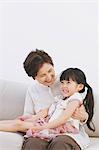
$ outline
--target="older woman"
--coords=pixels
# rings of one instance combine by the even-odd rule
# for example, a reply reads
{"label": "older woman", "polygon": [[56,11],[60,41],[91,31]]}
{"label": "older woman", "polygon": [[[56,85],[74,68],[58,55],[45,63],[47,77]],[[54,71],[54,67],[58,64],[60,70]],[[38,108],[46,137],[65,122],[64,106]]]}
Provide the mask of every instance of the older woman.
{"label": "older woman", "polygon": [[[34,118],[33,119],[35,120],[40,118],[44,118],[47,111],[47,109],[50,105],[55,99],[56,96],[62,96],[60,90],[59,86],[60,86],[59,78],[60,77],[55,75],[54,65],[51,57],[45,52],[41,50],[37,50],[37,48],[35,51],[31,51],[27,57],[26,58],[23,64],[24,64],[24,68],[29,77],[31,77],[33,78],[33,82],[31,87],[29,87],[27,92],[24,110],[24,114],[36,114]],[[57,137],[51,141],[50,142],[37,138],[34,137],[26,139],[23,145],[22,150],[65,150],[80,150],[80,148],[78,144],[76,143],[74,139],[66,135],[62,136]],[[85,106],[81,106],[75,113],[73,116],[75,118],[80,120],[81,122],[81,123],[88,119],[88,115],[83,107]]]}

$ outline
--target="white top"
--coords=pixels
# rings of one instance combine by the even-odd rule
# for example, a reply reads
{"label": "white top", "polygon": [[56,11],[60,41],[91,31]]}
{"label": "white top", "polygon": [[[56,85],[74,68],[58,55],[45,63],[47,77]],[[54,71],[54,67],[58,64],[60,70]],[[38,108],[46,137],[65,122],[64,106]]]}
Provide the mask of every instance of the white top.
{"label": "white top", "polygon": [[[52,87],[48,87],[41,84],[37,81],[35,80],[33,80],[33,82],[32,86],[29,87],[27,91],[26,97],[24,110],[24,114],[32,114],[36,113],[42,109],[47,108],[54,102],[56,96],[60,96],[60,95],[62,96],[59,89],[60,85],[59,78],[57,78],[57,79],[53,86]],[[82,125],[80,125],[80,130],[78,134],[66,133],[66,134],[70,136],[79,144],[82,149],[86,148],[89,144],[89,138],[87,134],[86,134],[84,129]],[[85,97],[86,94],[85,92],[85,95],[83,94],[84,95],[83,98]]]}
{"label": "white top", "polygon": [[[78,100],[79,101],[79,105],[83,103],[82,97],[80,93],[77,92],[75,93],[71,96],[68,98],[64,100],[59,98],[60,97],[56,97],[55,100],[51,106],[50,106],[48,114],[50,118],[49,121],[50,122],[58,118],[61,114],[66,108],[68,104],[72,101]],[[68,122],[70,122],[71,125],[75,126],[75,128],[79,130],[80,122],[79,120],[71,118],[70,119],[69,117]]]}
{"label": "white top", "polygon": [[53,98],[62,94],[61,93],[59,89],[60,89],[60,83],[58,79],[60,78],[57,78],[57,79],[52,87],[48,87],[39,83],[37,80],[33,80],[32,84],[33,85],[29,87],[26,94],[25,105],[24,110],[24,114],[33,114],[38,112],[42,109],[47,108],[54,102],[55,99]]}

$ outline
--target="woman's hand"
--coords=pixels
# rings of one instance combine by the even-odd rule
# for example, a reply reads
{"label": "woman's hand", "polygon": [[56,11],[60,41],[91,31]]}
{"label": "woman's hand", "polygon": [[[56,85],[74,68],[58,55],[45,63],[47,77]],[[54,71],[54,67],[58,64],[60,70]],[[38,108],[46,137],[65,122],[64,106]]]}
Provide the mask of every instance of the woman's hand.
{"label": "woman's hand", "polygon": [[72,118],[80,120],[82,123],[87,121],[88,117],[88,113],[87,113],[83,104],[78,108],[77,108],[75,112],[73,113]]}

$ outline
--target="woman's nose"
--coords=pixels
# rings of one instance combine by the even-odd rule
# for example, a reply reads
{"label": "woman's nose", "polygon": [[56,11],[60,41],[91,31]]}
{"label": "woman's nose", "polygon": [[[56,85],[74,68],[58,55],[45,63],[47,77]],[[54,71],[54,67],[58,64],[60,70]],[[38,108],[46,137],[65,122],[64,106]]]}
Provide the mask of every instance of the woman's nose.
{"label": "woman's nose", "polygon": [[51,80],[51,75],[47,75],[46,80],[49,81]]}

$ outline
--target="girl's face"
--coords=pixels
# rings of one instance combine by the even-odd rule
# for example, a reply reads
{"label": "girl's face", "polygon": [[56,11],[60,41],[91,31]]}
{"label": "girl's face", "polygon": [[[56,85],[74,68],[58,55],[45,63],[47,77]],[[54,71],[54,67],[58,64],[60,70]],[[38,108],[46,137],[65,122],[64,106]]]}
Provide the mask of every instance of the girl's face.
{"label": "girl's face", "polygon": [[83,87],[83,84],[78,84],[74,81],[71,79],[69,81],[65,80],[61,81],[61,85],[60,88],[62,93],[64,97],[69,97],[75,93],[76,92],[78,92],[83,89],[84,85]]}
{"label": "girl's face", "polygon": [[38,82],[46,86],[51,86],[55,81],[55,73],[54,68],[51,64],[47,63],[44,63],[43,65],[39,70],[36,77],[35,78]]}

